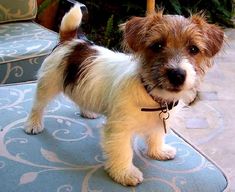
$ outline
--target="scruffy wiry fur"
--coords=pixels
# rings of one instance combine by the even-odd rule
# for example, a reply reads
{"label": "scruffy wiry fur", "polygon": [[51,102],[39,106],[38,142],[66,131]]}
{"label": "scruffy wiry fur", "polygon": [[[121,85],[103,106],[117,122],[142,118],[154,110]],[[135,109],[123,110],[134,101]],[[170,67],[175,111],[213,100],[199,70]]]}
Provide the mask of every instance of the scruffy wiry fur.
{"label": "scruffy wiry fur", "polygon": [[[94,118],[99,114],[107,115],[107,120],[102,133],[102,146],[106,159],[105,168],[110,176],[117,182],[126,185],[136,185],[142,182],[143,178],[142,172],[132,164],[133,153],[132,146],[132,139],[134,134],[140,134],[145,138],[147,147],[147,155],[153,159],[162,160],[173,159],[176,153],[174,148],[164,143],[165,134],[159,112],[141,112],[142,107],[158,107],[164,103],[180,100],[190,90],[197,86],[197,81],[210,65],[213,57],[221,48],[223,41],[223,31],[217,27],[209,24],[201,17],[196,15],[189,18],[178,16],[163,15],[161,12],[144,17],[133,17],[122,26],[124,43],[129,50],[130,54],[115,52],[89,42],[75,38],[77,30],[81,22],[82,13],[79,6],[75,5],[63,18],[60,30],[60,43],[44,61],[38,75],[37,89],[32,109],[25,127],[26,132],[32,134],[40,133],[43,129],[42,117],[44,108],[58,93],[62,92],[68,96],[80,107],[81,113],[84,117]],[[174,107],[169,113],[171,120],[178,107]]]}

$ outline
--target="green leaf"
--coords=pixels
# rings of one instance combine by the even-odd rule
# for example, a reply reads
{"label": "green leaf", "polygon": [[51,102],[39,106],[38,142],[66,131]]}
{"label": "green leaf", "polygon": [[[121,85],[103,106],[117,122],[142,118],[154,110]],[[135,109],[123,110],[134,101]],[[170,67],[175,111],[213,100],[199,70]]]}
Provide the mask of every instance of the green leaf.
{"label": "green leaf", "polygon": [[171,4],[175,10],[178,14],[182,14],[180,2],[177,0],[173,0],[169,2],[171,2]]}

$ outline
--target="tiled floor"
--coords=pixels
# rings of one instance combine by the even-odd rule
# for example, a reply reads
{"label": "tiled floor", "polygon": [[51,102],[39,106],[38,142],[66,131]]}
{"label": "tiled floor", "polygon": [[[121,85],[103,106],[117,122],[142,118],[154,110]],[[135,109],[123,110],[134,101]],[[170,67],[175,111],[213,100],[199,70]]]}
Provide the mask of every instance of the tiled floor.
{"label": "tiled floor", "polygon": [[187,138],[203,152],[218,164],[225,172],[229,179],[229,191],[235,191],[235,29],[226,29],[227,40],[227,44],[224,49],[223,53],[218,56],[215,61],[215,64],[205,79],[201,87],[198,101],[190,107],[186,109],[182,112],[182,117],[175,126],[175,130],[176,130]]}

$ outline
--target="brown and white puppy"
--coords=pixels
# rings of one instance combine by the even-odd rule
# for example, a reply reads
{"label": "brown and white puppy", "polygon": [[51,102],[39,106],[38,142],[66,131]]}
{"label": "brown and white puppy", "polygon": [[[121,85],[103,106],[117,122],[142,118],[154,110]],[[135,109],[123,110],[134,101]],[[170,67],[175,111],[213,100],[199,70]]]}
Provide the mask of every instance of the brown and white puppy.
{"label": "brown and white puppy", "polygon": [[[107,159],[105,165],[107,172],[115,181],[124,185],[136,185],[143,180],[142,172],[132,164],[133,154],[132,139],[135,134],[143,135],[146,139],[147,155],[153,159],[162,160],[174,159],[176,152],[174,148],[164,143],[165,132],[163,125],[163,118],[158,115],[163,111],[143,112],[141,108],[157,108],[164,105],[168,107],[171,103],[180,100],[190,90],[197,86],[197,80],[211,64],[211,59],[220,49],[223,43],[224,34],[222,30],[216,26],[208,23],[199,15],[195,15],[188,18],[181,16],[164,15],[160,12],[144,17],[134,17],[123,25],[124,43],[131,53],[127,54],[112,51],[100,46],[94,45],[86,41],[75,38],[77,30],[81,22],[82,14],[79,5],[75,5],[63,18],[60,30],[60,43],[44,61],[38,75],[37,91],[31,113],[27,121],[25,129],[26,133],[35,134],[40,133],[43,129],[42,114],[49,101],[59,93],[63,92],[80,107],[82,115],[92,118],[96,117],[96,113],[107,115],[107,120],[103,130],[102,146]],[[172,118],[173,113],[177,107],[172,109],[164,113]]]}

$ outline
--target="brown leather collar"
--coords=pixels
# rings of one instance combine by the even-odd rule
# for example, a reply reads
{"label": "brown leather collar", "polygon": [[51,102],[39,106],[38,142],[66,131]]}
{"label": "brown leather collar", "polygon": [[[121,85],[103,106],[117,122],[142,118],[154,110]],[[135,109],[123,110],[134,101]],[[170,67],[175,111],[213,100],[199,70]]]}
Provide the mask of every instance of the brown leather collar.
{"label": "brown leather collar", "polygon": [[156,108],[149,108],[145,107],[141,108],[141,111],[146,112],[150,112],[161,111],[165,112],[169,110],[173,109],[173,107],[177,106],[179,102],[178,99],[177,101],[168,103],[167,102],[163,104],[162,103],[158,103],[160,104],[160,107]]}

